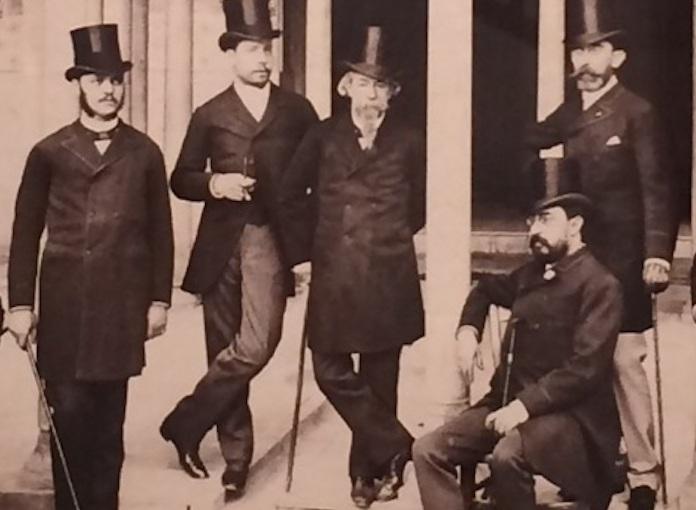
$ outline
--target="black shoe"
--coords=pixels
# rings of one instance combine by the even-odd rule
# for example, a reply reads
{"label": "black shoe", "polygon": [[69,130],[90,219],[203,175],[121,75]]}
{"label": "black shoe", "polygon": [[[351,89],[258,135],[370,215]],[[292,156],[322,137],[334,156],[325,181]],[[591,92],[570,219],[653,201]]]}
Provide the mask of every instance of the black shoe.
{"label": "black shoe", "polygon": [[369,508],[372,503],[375,499],[375,488],[373,480],[361,477],[356,477],[352,483],[352,486],[350,495],[352,500],[356,507],[364,509]]}
{"label": "black shoe", "polygon": [[380,486],[375,499],[382,502],[394,500],[398,497],[398,490],[404,485],[404,471],[407,464],[411,459],[410,450],[398,454],[391,459],[387,473],[381,480]]}
{"label": "black shoe", "polygon": [[190,476],[197,479],[204,478],[208,478],[209,474],[199,455],[199,443],[197,442],[190,444],[177,437],[173,430],[170,414],[163,422],[160,428],[160,434],[164,440],[172,442],[177,452],[179,463],[183,470]]}
{"label": "black shoe", "polygon": [[226,469],[222,476],[222,483],[224,490],[224,499],[225,503],[230,503],[239,499],[244,495],[247,476],[247,471],[237,471],[229,469]]}
{"label": "black shoe", "polygon": [[646,485],[642,485],[635,488],[632,488],[630,492],[630,497],[628,506],[628,510],[654,510],[656,501],[656,491]]}

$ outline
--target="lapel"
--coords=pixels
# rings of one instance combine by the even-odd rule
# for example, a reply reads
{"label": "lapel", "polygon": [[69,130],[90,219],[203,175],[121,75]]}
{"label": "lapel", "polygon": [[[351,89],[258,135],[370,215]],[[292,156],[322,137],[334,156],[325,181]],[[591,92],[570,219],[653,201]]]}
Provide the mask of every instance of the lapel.
{"label": "lapel", "polygon": [[248,139],[256,137],[268,127],[276,118],[284,106],[281,92],[275,85],[271,85],[268,104],[263,116],[260,121],[256,120],[247,108],[237,93],[232,84],[223,94],[226,106],[223,112],[222,123],[225,128]]}
{"label": "lapel", "polygon": [[60,143],[84,164],[83,169],[91,176],[95,176],[104,169],[117,161],[130,151],[134,141],[131,131],[127,125],[121,123],[105,154],[101,155],[95,146],[93,141],[89,136],[86,130],[77,119],[70,127],[69,134],[67,138]]}
{"label": "lapel", "polygon": [[615,111],[616,100],[621,97],[625,92],[625,88],[619,83],[601,97],[589,108],[579,114],[571,124],[570,131],[574,133],[588,126],[604,120],[612,115]]}
{"label": "lapel", "polygon": [[375,160],[384,152],[384,148],[387,147],[393,137],[395,121],[391,115],[387,114],[379,128],[374,143],[373,148],[368,150],[363,150],[358,141],[359,133],[358,129],[353,122],[349,112],[341,116],[338,123],[339,145],[350,159],[352,163],[348,168],[348,175],[351,175]]}
{"label": "lapel", "polygon": [[545,270],[545,265],[535,261],[530,262],[525,271],[520,275],[519,286],[519,294],[522,295],[542,286],[563,279],[566,274],[578,263],[586,257],[589,252],[587,248],[583,247],[572,254],[564,257],[549,270]]}
{"label": "lapel", "polygon": [[256,124],[256,129],[255,136],[257,136],[267,128],[278,116],[286,104],[283,99],[283,94],[277,86],[271,84],[271,87],[268,104],[263,116],[258,123],[252,118]]}

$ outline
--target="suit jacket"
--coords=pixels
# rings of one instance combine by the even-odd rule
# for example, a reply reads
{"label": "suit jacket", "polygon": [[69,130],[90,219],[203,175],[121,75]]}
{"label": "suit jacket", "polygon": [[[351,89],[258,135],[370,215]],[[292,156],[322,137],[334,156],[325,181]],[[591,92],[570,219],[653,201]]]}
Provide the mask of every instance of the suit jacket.
{"label": "suit jacket", "polygon": [[673,173],[668,163],[663,133],[658,125],[656,113],[648,102],[617,84],[586,111],[582,111],[578,101],[568,101],[562,105],[543,122],[529,129],[526,139],[527,146],[538,149],[564,143],[565,157],[575,161],[580,169],[582,192],[594,201],[596,209],[586,228],[585,237],[593,253],[621,282],[624,287],[626,314],[624,329],[630,331],[641,331],[650,327],[650,300],[642,279],[643,262],[646,258],[657,257],[671,262],[676,238],[677,227]]}
{"label": "suit jacket", "polygon": [[312,128],[303,141],[284,177],[281,197],[284,249],[290,265],[311,259],[312,271],[308,309],[309,346],[314,350],[322,352],[378,352],[412,342],[423,335],[423,308],[412,236],[424,225],[425,197],[425,154],[423,136],[388,115],[379,129],[373,149],[362,151],[355,128],[349,114],[339,114]]}
{"label": "suit jacket", "polygon": [[[524,445],[530,449],[528,459],[542,474],[552,473],[563,486],[571,489],[586,476],[596,477],[595,483],[600,494],[609,491],[620,434],[620,430],[612,386],[613,355],[622,316],[621,288],[617,280],[584,248],[558,261],[552,273],[545,272],[542,264],[531,262],[509,275],[492,275],[483,277],[470,293],[462,312],[460,325],[470,325],[482,332],[489,306],[493,304],[511,309],[511,320],[503,341],[502,352],[508,353],[514,335],[514,358],[511,371],[508,401],[519,399],[529,412],[530,420],[520,427]],[[578,444],[570,437],[560,437],[555,451],[539,453],[534,441],[547,445],[548,433],[535,423],[534,417],[556,413],[568,414],[578,422],[583,432],[583,440]],[[491,390],[478,405],[485,405],[495,409],[501,406],[508,365],[505,354],[491,381]],[[593,473],[579,473],[573,460],[587,453],[593,467]]]}
{"label": "suit jacket", "polygon": [[147,332],[147,311],[153,301],[170,303],[172,282],[173,244],[170,204],[163,158],[159,148],[146,135],[121,122],[106,154],[100,155],[84,127],[77,121],[40,141],[29,154],[17,197],[8,269],[10,306],[34,306],[39,244],[43,230],[47,228],[47,237],[41,261],[38,336],[38,359],[42,376],[49,380],[115,380],[138,374],[144,365],[144,344]]}
{"label": "suit jacket", "polygon": [[[171,177],[171,189],[177,197],[192,201],[201,201],[205,204],[182,288],[190,293],[204,293],[216,282],[233,253],[244,225],[249,221],[269,221],[275,230],[278,223],[277,206],[278,188],[282,175],[305,132],[318,119],[309,101],[301,96],[272,86],[266,112],[259,123],[253,118],[231,86],[194,111],[176,166]],[[213,173],[240,173],[244,171],[245,160],[253,161],[253,165],[247,165],[248,175],[258,179],[252,202],[238,202],[215,198],[210,194],[209,183]],[[206,171],[209,162],[211,171]]]}

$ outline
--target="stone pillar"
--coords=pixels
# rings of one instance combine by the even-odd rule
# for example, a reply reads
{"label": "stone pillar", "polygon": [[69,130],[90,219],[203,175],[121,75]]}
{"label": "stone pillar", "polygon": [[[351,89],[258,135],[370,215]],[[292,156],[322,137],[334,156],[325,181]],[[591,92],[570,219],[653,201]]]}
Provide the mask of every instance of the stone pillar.
{"label": "stone pillar", "polygon": [[[557,0],[539,0],[538,73],[537,112],[537,120],[543,120],[559,106],[564,100],[565,66],[565,48],[564,44],[565,30],[565,3]],[[543,159],[564,157],[562,144],[540,152]]]}
{"label": "stone pillar", "polygon": [[429,347],[428,380],[435,407],[435,414],[440,417],[467,404],[461,389],[454,349],[454,336],[457,320],[470,283],[470,268],[472,140],[472,88],[473,0],[443,1],[429,2],[428,59],[427,172],[426,331]]}
{"label": "stone pillar", "polygon": [[130,122],[137,129],[146,132],[148,125],[148,118],[147,114],[148,104],[147,100],[148,88],[147,72],[148,64],[147,54],[148,50],[149,24],[148,25],[149,4],[148,0],[131,0],[131,34],[130,41],[131,59],[133,63],[133,67],[130,73]]}
{"label": "stone pillar", "polygon": [[[131,40],[132,28],[132,0],[103,0],[103,23],[114,23],[118,25],[120,47],[123,60],[131,60],[132,52],[132,44]],[[125,75],[126,87],[126,97],[124,105],[120,115],[126,123],[130,123],[132,102],[131,94],[132,88],[132,73],[130,72]]]}
{"label": "stone pillar", "polygon": [[[166,37],[164,117],[165,115],[163,150],[167,167],[171,172],[176,162],[192,111],[193,29],[193,0],[170,0],[166,6]],[[174,225],[176,253],[175,266],[175,281],[179,285],[189,255],[194,233],[193,229],[192,208],[188,203],[178,200],[172,200],[172,208]]]}
{"label": "stone pillar", "polygon": [[305,95],[312,102],[321,120],[331,115],[332,83],[332,0],[307,0],[306,9],[306,68]]}

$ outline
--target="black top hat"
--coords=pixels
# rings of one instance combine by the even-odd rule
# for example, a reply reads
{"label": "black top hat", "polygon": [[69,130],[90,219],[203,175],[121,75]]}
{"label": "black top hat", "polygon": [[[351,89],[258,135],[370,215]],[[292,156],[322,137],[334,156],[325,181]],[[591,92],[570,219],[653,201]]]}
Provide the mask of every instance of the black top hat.
{"label": "black top hat", "polygon": [[619,28],[615,15],[614,6],[611,0],[567,0],[568,36],[565,41],[572,47],[580,47],[595,44],[607,40],[616,41],[618,37],[624,35],[624,31]]}
{"label": "black top hat", "polygon": [[527,183],[534,202],[532,212],[537,213],[542,210],[557,206],[567,208],[571,207],[580,211],[585,215],[590,213],[592,209],[592,201],[581,192],[581,183],[579,167],[573,160],[554,158],[548,159],[538,159],[529,167]]}
{"label": "black top hat", "polygon": [[271,22],[268,0],[223,0],[223,6],[226,22],[226,32],[221,35],[218,42],[220,47],[223,51],[234,48],[239,40],[246,40],[261,41],[275,38],[282,34],[280,30],[273,29]]}
{"label": "black top hat", "polygon": [[85,74],[92,73],[115,75],[121,75],[132,68],[131,61],[122,61],[118,38],[118,28],[116,24],[103,24],[83,27],[70,31],[74,53],[74,66],[65,71],[65,76],[68,81],[76,79]]}
{"label": "black top hat", "polygon": [[375,79],[382,81],[397,82],[399,77],[397,71],[391,64],[388,52],[388,38],[382,26],[371,25],[366,27],[359,42],[354,53],[354,58],[342,63],[348,69]]}

